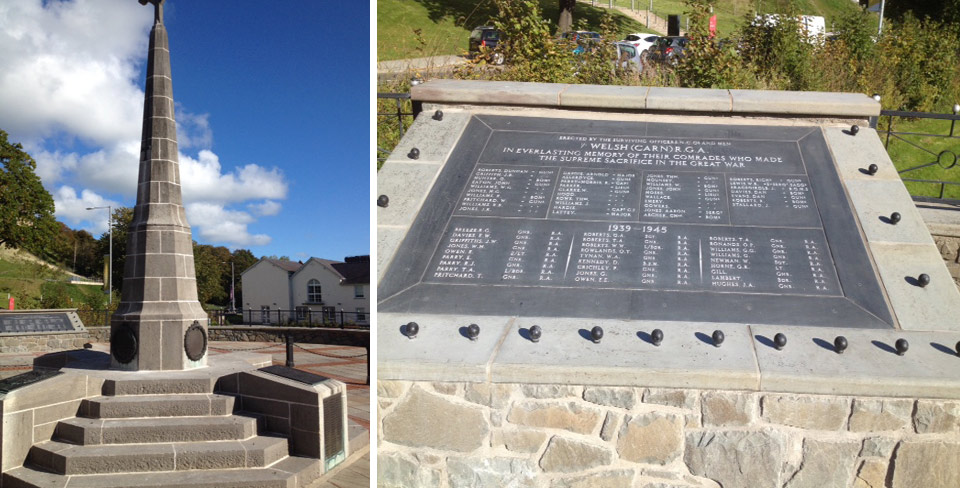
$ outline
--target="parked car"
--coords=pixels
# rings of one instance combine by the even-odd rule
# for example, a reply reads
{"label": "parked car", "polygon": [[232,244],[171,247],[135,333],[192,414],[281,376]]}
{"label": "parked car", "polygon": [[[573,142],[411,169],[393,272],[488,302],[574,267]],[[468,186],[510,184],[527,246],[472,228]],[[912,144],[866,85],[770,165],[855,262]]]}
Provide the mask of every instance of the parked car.
{"label": "parked car", "polygon": [[616,46],[617,64],[618,68],[625,70],[637,72],[638,73],[642,71],[643,65],[641,56],[639,50],[632,44],[628,42],[617,42],[613,44]]}
{"label": "parked car", "polygon": [[683,51],[689,39],[681,36],[673,36],[671,37],[660,37],[657,41],[648,51],[647,61],[670,64],[675,66],[684,55]]}
{"label": "parked car", "polygon": [[500,33],[496,28],[489,26],[481,26],[476,28],[472,31],[469,39],[468,52],[475,55],[481,52],[481,48],[484,47],[488,50],[492,51],[490,61],[496,65],[501,65],[505,60],[503,53],[495,50],[501,37]]}
{"label": "parked car", "polygon": [[656,43],[660,36],[652,34],[635,33],[627,35],[622,42],[628,43],[634,46],[641,55]]}
{"label": "parked car", "polygon": [[578,55],[588,50],[592,50],[596,43],[601,41],[602,37],[599,33],[590,31],[570,31],[562,34],[560,38],[574,41],[577,45],[573,52]]}

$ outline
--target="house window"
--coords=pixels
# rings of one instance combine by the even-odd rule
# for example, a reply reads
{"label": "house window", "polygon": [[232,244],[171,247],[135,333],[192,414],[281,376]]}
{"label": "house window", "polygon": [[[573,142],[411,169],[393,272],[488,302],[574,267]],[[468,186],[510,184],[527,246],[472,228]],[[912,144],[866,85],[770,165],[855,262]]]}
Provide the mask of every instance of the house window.
{"label": "house window", "polygon": [[315,279],[311,279],[307,285],[307,291],[308,295],[307,302],[310,303],[322,303],[321,287],[320,282]]}
{"label": "house window", "polygon": [[364,298],[364,285],[360,284],[362,285],[355,285],[354,288],[355,298]]}
{"label": "house window", "polygon": [[366,315],[365,308],[358,307],[356,310],[356,318],[357,322],[366,322],[367,318]]}

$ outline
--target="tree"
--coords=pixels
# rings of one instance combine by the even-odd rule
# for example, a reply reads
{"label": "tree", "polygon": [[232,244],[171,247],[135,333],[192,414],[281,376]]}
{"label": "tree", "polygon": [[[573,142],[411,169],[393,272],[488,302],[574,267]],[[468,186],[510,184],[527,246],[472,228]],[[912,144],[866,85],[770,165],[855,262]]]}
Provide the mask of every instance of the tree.
{"label": "tree", "polygon": [[21,144],[8,142],[8,133],[0,129],[0,243],[13,248],[22,248],[37,255],[44,256],[49,252],[47,248],[54,240],[59,229],[54,214],[55,208],[53,199],[43,186],[40,179],[35,173],[36,163],[30,155],[24,152]]}
{"label": "tree", "polygon": [[218,247],[193,243],[194,259],[198,297],[201,304],[208,304],[225,305],[229,299],[229,288],[223,285],[229,282],[230,275],[229,262],[232,256],[229,250],[222,246]]}
{"label": "tree", "polygon": [[573,14],[577,0],[559,0],[559,4],[560,16],[558,22],[558,33],[564,33],[569,31],[572,29],[573,21]]}
{"label": "tree", "polygon": [[[133,218],[133,207],[119,207],[113,209],[112,223],[113,227],[113,260],[112,267],[113,283],[113,290],[118,291],[122,289],[123,278],[129,231],[131,227]],[[102,264],[110,252],[109,241],[109,231],[101,235],[98,241],[98,266],[102,269]]]}

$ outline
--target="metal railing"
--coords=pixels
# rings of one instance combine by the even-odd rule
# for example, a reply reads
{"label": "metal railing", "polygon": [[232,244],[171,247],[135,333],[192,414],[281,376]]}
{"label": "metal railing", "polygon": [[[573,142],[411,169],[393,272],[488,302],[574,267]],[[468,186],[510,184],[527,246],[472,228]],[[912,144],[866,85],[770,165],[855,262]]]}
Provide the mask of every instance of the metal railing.
{"label": "metal railing", "polygon": [[[914,201],[956,203],[960,203],[959,199],[946,197],[947,188],[952,187],[960,190],[960,181],[952,181],[944,179],[914,178],[905,178],[904,174],[937,166],[945,171],[956,170],[958,163],[957,149],[953,147],[949,149],[932,150],[924,146],[922,142],[914,139],[931,138],[953,140],[960,140],[956,130],[957,121],[960,120],[960,106],[954,105],[954,114],[943,114],[922,112],[882,110],[879,117],[871,119],[871,128],[878,129],[878,133],[884,140],[884,145],[889,155],[891,142],[901,142],[919,151],[924,159],[917,161],[893,161],[897,163],[909,165],[906,169],[897,170],[903,181],[933,187],[935,195],[913,195]],[[949,133],[937,134],[894,130],[894,122],[896,118],[905,119],[926,119],[950,121]],[[882,123],[886,116],[886,127],[882,129]],[[955,172],[960,178],[960,171]]]}
{"label": "metal railing", "polygon": [[[370,329],[370,312],[360,313],[355,311],[335,310],[320,311],[308,310],[248,310],[235,311],[217,310],[208,311],[208,325],[259,325],[282,326],[317,327],[326,327],[348,329]],[[109,310],[77,310],[78,315],[85,327],[109,326],[113,312]]]}
{"label": "metal railing", "polygon": [[370,329],[370,312],[361,312],[338,310],[332,308],[324,311],[308,310],[287,310],[281,309],[263,310],[247,309],[234,312],[219,310],[209,312],[211,325],[252,325],[347,328],[360,329]]}
{"label": "metal railing", "polygon": [[414,103],[410,112],[405,111],[405,103],[410,100],[410,93],[377,93],[378,102],[382,99],[395,101],[396,109],[389,112],[378,112],[377,130],[378,134],[377,161],[381,163],[386,160],[393,148],[392,147],[386,148],[380,146],[379,135],[381,130],[390,131],[396,136],[395,140],[398,142],[403,135],[408,126],[405,122],[405,117],[409,117],[411,123],[419,111]]}

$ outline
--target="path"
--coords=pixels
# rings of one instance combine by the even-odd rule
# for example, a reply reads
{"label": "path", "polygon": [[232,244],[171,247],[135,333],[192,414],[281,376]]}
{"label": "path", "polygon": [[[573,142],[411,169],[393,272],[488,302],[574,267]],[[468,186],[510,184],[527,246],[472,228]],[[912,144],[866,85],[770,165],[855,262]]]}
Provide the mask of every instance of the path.
{"label": "path", "polygon": [[[659,33],[664,34],[668,32],[668,25],[667,20],[646,9],[632,10],[627,7],[623,7],[615,5],[612,8],[637,21],[646,26],[650,29]],[[597,7],[610,8],[610,2],[601,0],[596,1],[586,0],[578,0],[579,2],[590,4]],[[646,0],[637,0],[637,5],[643,4],[647,4]],[[686,34],[682,29],[680,35]]]}

